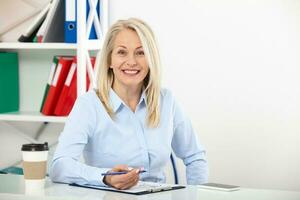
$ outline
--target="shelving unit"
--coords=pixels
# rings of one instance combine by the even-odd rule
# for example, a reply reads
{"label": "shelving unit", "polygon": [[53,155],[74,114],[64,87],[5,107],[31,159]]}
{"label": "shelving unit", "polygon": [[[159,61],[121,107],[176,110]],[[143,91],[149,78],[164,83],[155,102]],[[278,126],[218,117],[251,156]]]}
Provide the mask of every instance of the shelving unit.
{"label": "shelving unit", "polygon": [[[87,37],[89,30],[87,30],[86,17],[86,1],[77,1],[77,44],[65,43],[19,43],[21,42],[10,43],[4,42],[0,44],[0,51],[14,51],[18,52],[19,62],[20,107],[19,112],[9,113],[4,113],[0,114],[0,121],[16,121],[39,122],[46,122],[63,123],[66,121],[66,117],[47,116],[40,114],[39,110],[50,69],[52,59],[54,55],[77,55],[77,94],[81,94],[85,93],[87,64],[90,61],[89,56],[90,54],[94,55],[98,53],[102,45],[102,40],[108,27],[108,0],[93,0],[89,0],[90,5],[96,5],[98,1],[100,2],[100,26],[103,33],[102,37],[98,40],[88,40]],[[95,79],[94,73],[89,75],[94,79]],[[91,80],[91,83],[95,83],[95,80]],[[96,64],[99,62],[97,59]]]}

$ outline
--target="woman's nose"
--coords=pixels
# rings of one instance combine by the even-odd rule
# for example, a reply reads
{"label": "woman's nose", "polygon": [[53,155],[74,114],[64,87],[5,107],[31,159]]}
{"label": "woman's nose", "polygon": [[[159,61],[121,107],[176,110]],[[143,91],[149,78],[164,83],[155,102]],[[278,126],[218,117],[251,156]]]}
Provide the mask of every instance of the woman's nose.
{"label": "woman's nose", "polygon": [[136,60],[135,55],[129,55],[127,60],[126,63],[128,66],[132,66],[136,65]]}

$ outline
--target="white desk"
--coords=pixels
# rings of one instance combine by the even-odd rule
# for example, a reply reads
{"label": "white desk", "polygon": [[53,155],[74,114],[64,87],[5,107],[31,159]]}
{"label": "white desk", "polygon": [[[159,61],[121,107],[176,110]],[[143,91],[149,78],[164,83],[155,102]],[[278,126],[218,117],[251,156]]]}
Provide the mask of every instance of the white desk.
{"label": "white desk", "polygon": [[195,186],[189,186],[185,189],[176,190],[150,194],[138,196],[112,192],[75,187],[68,186],[67,184],[56,184],[47,179],[45,189],[38,194],[30,195],[25,194],[24,183],[23,176],[15,175],[4,175],[0,174],[0,200],[28,200],[45,199],[53,200],[70,199],[74,200],[78,199],[83,200],[186,200],[257,200],[300,200],[300,192],[272,190],[264,190],[241,188],[241,190],[232,192],[226,192],[210,190],[200,189]]}

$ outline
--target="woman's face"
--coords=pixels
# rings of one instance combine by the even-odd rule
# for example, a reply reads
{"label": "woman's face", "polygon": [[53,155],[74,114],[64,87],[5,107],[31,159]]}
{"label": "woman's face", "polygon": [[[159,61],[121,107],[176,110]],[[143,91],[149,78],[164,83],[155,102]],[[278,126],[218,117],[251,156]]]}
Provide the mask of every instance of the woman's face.
{"label": "woman's face", "polygon": [[129,29],[125,29],[118,33],[115,39],[114,44],[113,50],[111,56],[111,64],[110,68],[114,69],[113,70],[114,76],[114,80],[113,87],[142,87],[143,82],[149,71],[149,69],[141,42],[136,32]]}

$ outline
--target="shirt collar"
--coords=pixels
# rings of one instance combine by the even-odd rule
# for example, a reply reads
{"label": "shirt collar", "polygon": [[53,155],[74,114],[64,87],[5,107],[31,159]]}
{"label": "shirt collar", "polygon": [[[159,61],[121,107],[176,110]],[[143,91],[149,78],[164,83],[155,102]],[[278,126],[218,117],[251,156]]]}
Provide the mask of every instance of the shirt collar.
{"label": "shirt collar", "polygon": [[[111,105],[114,112],[115,112],[119,109],[121,105],[126,105],[122,100],[115,92],[112,88],[111,88],[109,92],[110,102]],[[138,104],[138,106],[143,102],[144,102],[146,106],[147,105],[146,96],[145,90],[144,89],[140,98],[140,100]]]}
{"label": "shirt collar", "polygon": [[144,89],[140,98],[140,100],[138,104],[139,106],[142,102],[146,103],[144,104],[147,105],[146,96],[145,90]]}
{"label": "shirt collar", "polygon": [[122,103],[124,104],[122,100],[120,98],[115,92],[112,88],[111,88],[109,92],[110,99],[110,103],[114,112],[116,112],[118,109],[122,104]]}

